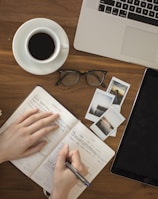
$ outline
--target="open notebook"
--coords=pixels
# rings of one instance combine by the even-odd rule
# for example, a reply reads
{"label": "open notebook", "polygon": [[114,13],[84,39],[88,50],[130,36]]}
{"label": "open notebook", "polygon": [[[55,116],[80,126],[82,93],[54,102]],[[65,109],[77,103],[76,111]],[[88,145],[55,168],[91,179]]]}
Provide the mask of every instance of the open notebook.
{"label": "open notebook", "polygon": [[[111,160],[114,155],[114,151],[101,140],[86,127],[86,126],[64,107],[52,96],[45,90],[41,87],[37,86],[28,96],[23,102],[16,110],[0,129],[0,134],[14,121],[22,114],[27,110],[37,107],[42,111],[50,111],[53,113],[58,113],[61,115],[57,121],[59,128],[45,137],[48,143],[40,152],[28,157],[12,161],[11,162],[26,175],[50,193],[53,188],[53,172],[55,165],[58,153],[65,144],[69,144],[70,150],[74,149],[78,149],[80,152],[81,158],[84,163],[88,169],[88,174],[86,177],[89,182],[91,182],[107,164]],[[74,199],[78,197],[83,191],[86,187],[82,182],[78,182],[73,188],[69,195],[68,199]]]}

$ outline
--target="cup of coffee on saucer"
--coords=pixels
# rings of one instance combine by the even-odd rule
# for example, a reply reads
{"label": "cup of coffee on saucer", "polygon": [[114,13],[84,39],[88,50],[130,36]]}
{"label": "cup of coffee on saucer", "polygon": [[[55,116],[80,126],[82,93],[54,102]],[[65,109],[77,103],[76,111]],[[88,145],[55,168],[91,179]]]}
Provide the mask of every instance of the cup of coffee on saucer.
{"label": "cup of coffee on saucer", "polygon": [[48,62],[53,62],[59,54],[60,52],[61,46],[60,41],[57,34],[56,35],[55,31],[50,29],[46,27],[39,27],[41,28],[34,29],[28,36],[25,41],[25,48],[26,56],[27,56],[35,62],[38,62],[39,64],[50,63]]}
{"label": "cup of coffee on saucer", "polygon": [[62,66],[66,60],[68,55],[69,49],[69,43],[68,38],[64,30],[60,25],[53,21],[49,19],[43,18],[35,18],[24,23],[16,32],[13,39],[13,54],[18,64],[25,70],[33,74],[40,75],[44,75],[49,74],[54,72]]}

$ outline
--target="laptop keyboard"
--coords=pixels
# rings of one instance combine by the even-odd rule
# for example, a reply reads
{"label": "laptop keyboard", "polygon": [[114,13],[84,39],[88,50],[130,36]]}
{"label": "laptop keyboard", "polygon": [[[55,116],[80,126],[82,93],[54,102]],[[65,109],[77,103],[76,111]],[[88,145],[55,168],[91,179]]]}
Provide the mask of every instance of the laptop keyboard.
{"label": "laptop keyboard", "polygon": [[127,18],[141,22],[142,22],[156,26],[158,26],[158,0],[100,0],[100,1],[98,9],[100,12],[104,12],[109,14],[116,15],[122,17]]}

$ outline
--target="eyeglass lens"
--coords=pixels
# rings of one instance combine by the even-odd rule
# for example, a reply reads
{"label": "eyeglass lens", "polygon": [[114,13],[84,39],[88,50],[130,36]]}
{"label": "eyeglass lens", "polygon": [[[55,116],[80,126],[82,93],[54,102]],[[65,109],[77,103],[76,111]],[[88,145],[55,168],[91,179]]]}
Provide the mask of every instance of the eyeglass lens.
{"label": "eyeglass lens", "polygon": [[101,71],[89,71],[86,76],[87,83],[92,86],[97,86],[101,85],[104,80],[104,73]]}
{"label": "eyeglass lens", "polygon": [[80,73],[76,71],[62,71],[61,76],[62,81],[61,81],[63,85],[69,86],[74,85],[79,81],[80,77]]}

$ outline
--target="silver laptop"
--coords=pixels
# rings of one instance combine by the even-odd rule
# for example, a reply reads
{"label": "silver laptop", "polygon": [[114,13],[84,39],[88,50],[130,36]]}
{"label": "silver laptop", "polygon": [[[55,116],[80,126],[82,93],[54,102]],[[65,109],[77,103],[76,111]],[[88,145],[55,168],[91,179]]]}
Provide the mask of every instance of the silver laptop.
{"label": "silver laptop", "polygon": [[79,19],[75,37],[74,41],[74,45],[75,49],[82,51],[116,59],[128,62],[139,64],[147,67],[154,68],[158,69],[158,0],[83,0]]}

